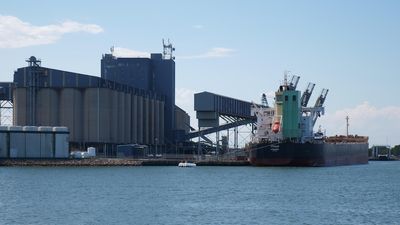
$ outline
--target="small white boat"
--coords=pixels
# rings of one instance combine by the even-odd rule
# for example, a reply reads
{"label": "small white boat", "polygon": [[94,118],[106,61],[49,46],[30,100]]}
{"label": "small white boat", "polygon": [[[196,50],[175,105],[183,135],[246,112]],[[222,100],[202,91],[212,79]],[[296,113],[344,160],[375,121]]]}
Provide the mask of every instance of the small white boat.
{"label": "small white boat", "polygon": [[180,162],[178,165],[178,167],[196,167],[196,164],[194,163],[184,162]]}

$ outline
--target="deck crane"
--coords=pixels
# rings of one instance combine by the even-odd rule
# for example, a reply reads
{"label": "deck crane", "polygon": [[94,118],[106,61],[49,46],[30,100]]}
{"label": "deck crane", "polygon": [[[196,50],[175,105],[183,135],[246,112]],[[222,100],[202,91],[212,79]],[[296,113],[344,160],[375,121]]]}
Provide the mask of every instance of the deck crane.
{"label": "deck crane", "polygon": [[[317,100],[316,101],[314,108],[322,108],[324,103],[329,90],[330,89],[322,89],[321,93]],[[314,112],[312,117],[313,119],[313,126],[314,126],[316,122],[318,117],[320,117],[321,113],[319,110]]]}
{"label": "deck crane", "polygon": [[293,75],[291,80],[289,84],[290,90],[296,90],[296,88],[300,78],[299,76]]}
{"label": "deck crane", "polygon": [[304,91],[302,96],[301,97],[301,106],[303,107],[307,107],[307,105],[309,101],[315,86],[315,84],[310,82],[307,87],[305,91]]}

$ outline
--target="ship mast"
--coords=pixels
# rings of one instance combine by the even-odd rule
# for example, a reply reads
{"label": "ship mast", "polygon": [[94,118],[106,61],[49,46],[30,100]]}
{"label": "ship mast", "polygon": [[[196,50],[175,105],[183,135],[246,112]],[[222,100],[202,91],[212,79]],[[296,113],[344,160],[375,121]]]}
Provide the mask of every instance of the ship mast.
{"label": "ship mast", "polygon": [[346,136],[349,136],[349,116],[346,116]]}
{"label": "ship mast", "polygon": [[284,84],[282,85],[287,86],[288,85],[287,78],[288,80],[288,75],[290,71],[286,71],[288,70],[284,71]]}

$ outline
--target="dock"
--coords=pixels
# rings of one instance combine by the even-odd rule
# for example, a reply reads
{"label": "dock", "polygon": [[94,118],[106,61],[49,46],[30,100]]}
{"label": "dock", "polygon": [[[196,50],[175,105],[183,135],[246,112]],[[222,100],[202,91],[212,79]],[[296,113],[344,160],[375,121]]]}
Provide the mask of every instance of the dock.
{"label": "dock", "polygon": [[[93,158],[91,159],[0,159],[0,166],[3,167],[103,167],[126,166],[177,166],[181,160],[161,159],[129,159],[107,158]],[[201,161],[192,161],[199,166],[250,166],[249,162],[244,160],[239,161],[231,160],[205,160]]]}

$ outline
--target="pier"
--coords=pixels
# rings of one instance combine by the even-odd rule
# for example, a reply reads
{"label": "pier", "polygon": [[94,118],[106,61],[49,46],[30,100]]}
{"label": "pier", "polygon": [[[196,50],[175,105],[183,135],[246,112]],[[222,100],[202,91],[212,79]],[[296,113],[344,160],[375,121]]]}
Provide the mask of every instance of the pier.
{"label": "pier", "polygon": [[[22,167],[26,166],[31,167],[102,167],[125,166],[177,166],[181,160],[167,159],[129,159],[107,158],[93,158],[89,159],[0,159],[0,166],[7,167]],[[246,160],[201,160],[197,161],[193,161],[199,166],[249,166],[249,162]]]}

